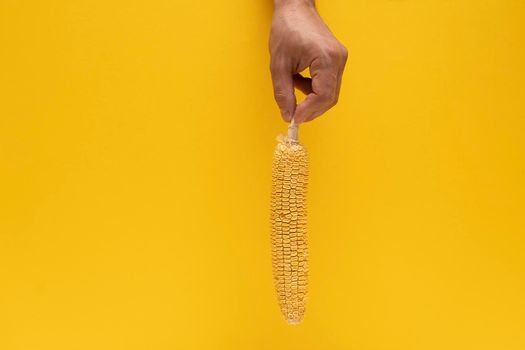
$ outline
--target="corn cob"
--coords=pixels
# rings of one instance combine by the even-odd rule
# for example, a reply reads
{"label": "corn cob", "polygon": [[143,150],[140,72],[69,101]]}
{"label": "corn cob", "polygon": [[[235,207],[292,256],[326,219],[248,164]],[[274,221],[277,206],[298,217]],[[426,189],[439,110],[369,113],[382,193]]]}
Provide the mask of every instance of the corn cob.
{"label": "corn cob", "polygon": [[271,225],[272,258],[274,282],[281,312],[289,324],[297,324],[301,322],[304,316],[307,295],[308,271],[308,256],[306,230],[306,198],[308,175],[308,160],[306,150],[302,144],[298,142],[297,133],[298,129],[293,120],[288,131],[288,136],[279,136],[273,159],[272,174]]}

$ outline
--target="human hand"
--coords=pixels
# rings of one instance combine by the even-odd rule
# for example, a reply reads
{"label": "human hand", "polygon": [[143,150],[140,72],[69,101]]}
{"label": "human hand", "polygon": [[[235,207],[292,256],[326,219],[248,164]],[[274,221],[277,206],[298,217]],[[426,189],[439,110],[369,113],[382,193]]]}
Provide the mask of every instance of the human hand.
{"label": "human hand", "polygon": [[[325,112],[337,103],[341,84],[341,78],[348,55],[347,50],[334,36],[318,14],[313,0],[275,0],[275,7],[272,22],[269,44],[271,59],[270,68],[272,77],[275,99],[281,111],[282,118],[289,122],[293,118],[297,124],[312,120]],[[294,92],[294,86],[308,96],[298,106]],[[309,67],[311,78],[302,77],[299,73]]]}

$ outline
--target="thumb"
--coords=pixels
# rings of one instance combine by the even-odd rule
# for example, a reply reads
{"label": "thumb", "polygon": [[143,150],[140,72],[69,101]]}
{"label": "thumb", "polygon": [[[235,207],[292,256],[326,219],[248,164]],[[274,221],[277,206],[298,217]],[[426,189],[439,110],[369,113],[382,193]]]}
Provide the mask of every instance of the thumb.
{"label": "thumb", "polygon": [[274,93],[274,97],[280,109],[282,118],[289,123],[295,111],[296,103],[296,98],[294,92],[294,87],[293,76],[290,71],[283,65],[276,65],[272,63],[270,67]]}

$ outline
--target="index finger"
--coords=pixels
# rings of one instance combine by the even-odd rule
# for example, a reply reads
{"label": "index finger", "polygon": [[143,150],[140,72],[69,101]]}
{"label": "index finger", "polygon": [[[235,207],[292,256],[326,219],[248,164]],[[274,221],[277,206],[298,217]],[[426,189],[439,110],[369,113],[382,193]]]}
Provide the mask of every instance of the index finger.
{"label": "index finger", "polygon": [[312,92],[308,94],[304,101],[297,105],[293,118],[298,123],[312,120],[321,115],[332,107],[337,103],[339,88],[341,82],[339,64],[327,59],[315,59],[310,68],[312,79]]}
{"label": "index finger", "polygon": [[312,76],[312,92],[306,96],[303,102],[300,103],[295,110],[294,119],[297,123],[300,123],[311,120],[319,116],[334,106],[337,102],[337,86],[339,79],[338,69],[328,61],[323,59],[316,59],[310,67],[310,72]]}

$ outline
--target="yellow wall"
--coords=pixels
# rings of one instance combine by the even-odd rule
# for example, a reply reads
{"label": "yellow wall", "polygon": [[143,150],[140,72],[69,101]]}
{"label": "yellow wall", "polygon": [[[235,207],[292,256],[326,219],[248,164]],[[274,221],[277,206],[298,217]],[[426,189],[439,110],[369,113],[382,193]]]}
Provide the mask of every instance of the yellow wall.
{"label": "yellow wall", "polygon": [[286,130],[273,100],[268,69],[267,36],[271,11],[270,0],[181,1],[165,0],[58,0],[42,1],[0,0],[1,55],[0,132],[0,348],[4,350],[189,349],[521,350],[525,349],[525,24],[525,3],[520,0],[464,1],[396,0],[319,0],[320,12],[351,53],[338,106],[320,119],[302,127],[301,136],[311,154],[310,217],[311,288],[305,323],[297,327],[286,326],[279,313],[272,285],[268,219],[271,157],[277,134]]}

